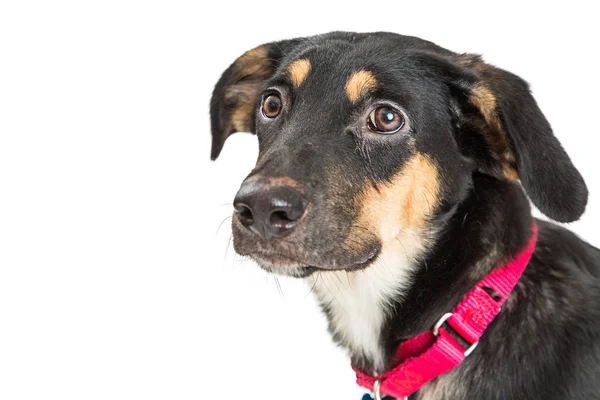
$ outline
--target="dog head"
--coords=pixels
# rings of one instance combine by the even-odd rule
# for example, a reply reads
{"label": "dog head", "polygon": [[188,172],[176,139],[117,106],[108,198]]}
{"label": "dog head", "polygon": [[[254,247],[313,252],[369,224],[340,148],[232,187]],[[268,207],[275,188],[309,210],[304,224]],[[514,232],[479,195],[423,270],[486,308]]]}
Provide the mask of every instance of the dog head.
{"label": "dog head", "polygon": [[244,53],[225,71],[216,86],[211,102],[212,160],[217,158],[227,137],[238,130],[257,134],[260,149],[255,169],[247,176],[234,200],[233,236],[236,252],[253,258],[268,271],[295,276],[306,276],[317,270],[355,270],[365,268],[386,252],[397,252],[413,258],[421,251],[443,219],[465,198],[476,174],[486,174],[498,180],[520,182],[534,204],[549,217],[562,223],[578,219],[585,209],[587,194],[585,183],[556,138],[522,78],[485,63],[477,56],[456,54],[421,39],[386,33],[332,33],[319,36],[269,43]]}

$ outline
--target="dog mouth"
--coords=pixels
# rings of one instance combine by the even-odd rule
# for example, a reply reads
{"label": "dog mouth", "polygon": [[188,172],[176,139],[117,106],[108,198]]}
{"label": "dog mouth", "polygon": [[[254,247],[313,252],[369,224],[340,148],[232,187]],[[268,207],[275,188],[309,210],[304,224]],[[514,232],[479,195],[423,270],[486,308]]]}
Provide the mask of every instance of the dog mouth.
{"label": "dog mouth", "polygon": [[374,248],[355,261],[347,264],[340,265],[335,262],[331,262],[320,265],[314,265],[313,263],[303,262],[291,256],[282,254],[257,252],[247,255],[251,258],[262,268],[268,272],[280,275],[304,278],[309,276],[316,272],[339,271],[352,271],[361,270],[368,267],[376,260],[380,253],[380,248]]}

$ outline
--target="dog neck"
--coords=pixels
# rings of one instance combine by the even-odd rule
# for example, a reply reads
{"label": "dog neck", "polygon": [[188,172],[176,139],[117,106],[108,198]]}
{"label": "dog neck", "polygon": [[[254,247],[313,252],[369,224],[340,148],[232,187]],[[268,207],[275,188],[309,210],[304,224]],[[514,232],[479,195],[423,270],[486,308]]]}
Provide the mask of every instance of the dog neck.
{"label": "dog neck", "polygon": [[[401,300],[409,287],[416,264],[413,256],[422,252],[421,245],[422,241],[416,239],[423,237],[419,232],[410,232],[413,240],[404,244],[399,241],[393,246],[384,247],[376,262],[367,268],[359,271],[334,271],[312,275],[310,284],[314,287],[314,291],[328,318],[330,331],[335,341],[347,348],[354,364],[367,365],[374,371],[382,371],[386,364],[386,355],[385,348],[382,344],[382,328],[392,315],[393,306]],[[413,254],[407,252],[407,247]]]}
{"label": "dog neck", "polygon": [[[478,281],[526,246],[530,231],[531,217],[528,200],[518,184],[501,182],[485,176],[478,176],[470,193],[464,201],[450,212],[433,220],[429,231],[405,232],[395,245],[384,248],[377,262],[363,270],[350,272],[339,271],[316,274],[310,282],[328,318],[330,330],[334,339],[348,350],[354,366],[367,373],[378,374],[393,367],[395,350],[401,342],[431,328],[440,317],[454,307]],[[443,227],[436,230],[434,225]]]}

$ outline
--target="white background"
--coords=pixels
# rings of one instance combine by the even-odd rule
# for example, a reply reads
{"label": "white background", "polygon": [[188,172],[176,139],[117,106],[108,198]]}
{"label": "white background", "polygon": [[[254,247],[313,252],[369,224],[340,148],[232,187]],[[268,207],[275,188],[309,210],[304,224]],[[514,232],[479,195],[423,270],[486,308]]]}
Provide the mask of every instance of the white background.
{"label": "white background", "polygon": [[362,391],[356,388],[347,357],[328,338],[325,322],[303,281],[280,279],[281,293],[273,278],[248,261],[236,259],[229,244],[231,201],[242,179],[252,167],[257,152],[254,137],[242,133],[231,137],[217,163],[209,162],[209,96],[221,72],[241,53],[267,41],[339,30],[386,30],[423,37],[455,51],[483,53],[486,60],[526,78],[557,134],[585,178],[591,193],[587,214],[570,227],[597,247],[600,242],[595,226],[600,222],[600,177],[598,173],[599,99],[597,11],[571,0],[567,9],[502,1],[466,3],[453,1],[435,5],[414,0],[331,5],[321,2],[163,2],[147,1],[49,2],[3,1],[0,10],[0,399],[359,399]]}

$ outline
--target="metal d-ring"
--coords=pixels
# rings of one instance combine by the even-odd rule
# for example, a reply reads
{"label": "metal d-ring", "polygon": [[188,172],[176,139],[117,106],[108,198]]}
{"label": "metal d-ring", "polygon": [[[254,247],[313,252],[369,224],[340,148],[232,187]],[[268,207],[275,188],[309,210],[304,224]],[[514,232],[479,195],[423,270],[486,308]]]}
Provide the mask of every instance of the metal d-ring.
{"label": "metal d-ring", "polygon": [[[381,380],[376,380],[374,384],[373,395],[373,399],[376,400],[382,400],[381,394],[380,392]],[[408,400],[409,398],[409,396],[405,396],[401,399],[398,400]]]}
{"label": "metal d-ring", "polygon": [[381,380],[376,380],[374,384],[373,393],[374,400],[382,400],[382,398],[380,392]]}
{"label": "metal d-ring", "polygon": [[441,327],[446,321],[449,318],[454,314],[452,313],[445,313],[438,321],[435,325],[433,329],[433,332],[434,336],[438,336],[439,334],[439,330]]}

